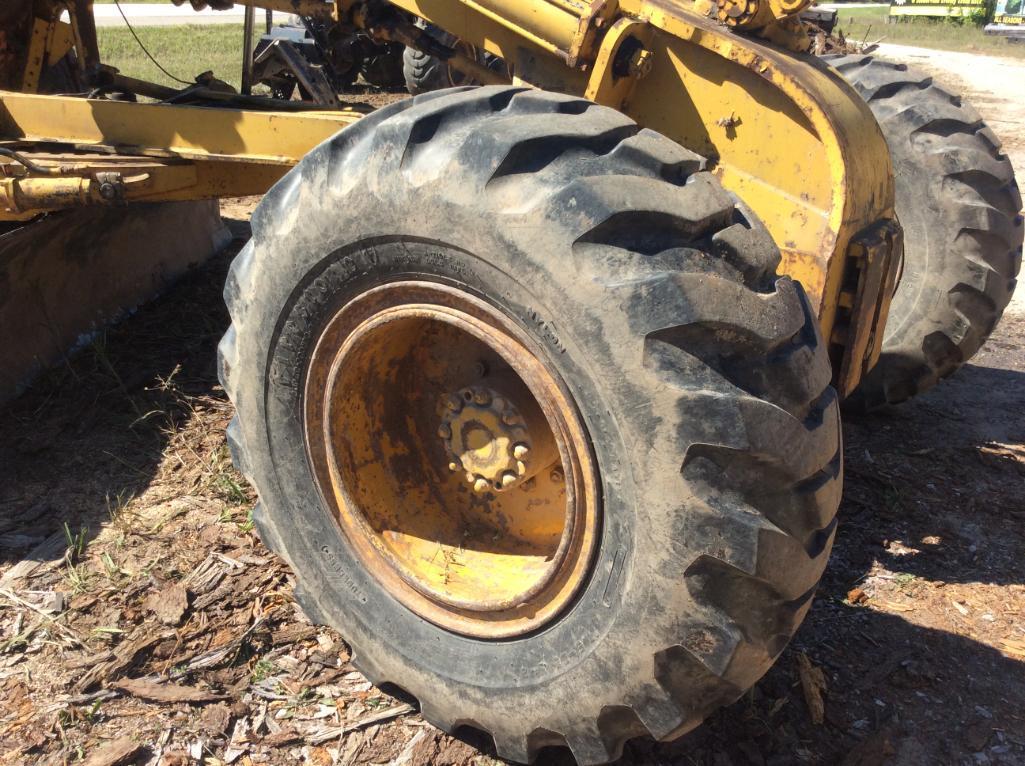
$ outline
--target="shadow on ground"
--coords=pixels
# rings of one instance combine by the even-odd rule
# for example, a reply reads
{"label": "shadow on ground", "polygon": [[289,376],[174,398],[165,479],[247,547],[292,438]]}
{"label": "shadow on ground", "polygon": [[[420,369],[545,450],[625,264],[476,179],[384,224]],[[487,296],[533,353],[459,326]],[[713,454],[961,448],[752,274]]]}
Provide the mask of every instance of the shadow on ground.
{"label": "shadow on ground", "polygon": [[0,565],[29,558],[40,545],[47,549],[38,553],[52,559],[52,549],[44,545],[48,538],[61,535],[82,546],[130,500],[148,487],[168,453],[177,428],[195,407],[211,401],[227,402],[217,382],[216,346],[229,321],[220,294],[231,258],[248,235],[248,223],[228,221],[236,237],[232,247],[186,277],[161,298],[138,309],[130,319],[99,332],[63,365],[44,374],[27,392],[0,411]]}

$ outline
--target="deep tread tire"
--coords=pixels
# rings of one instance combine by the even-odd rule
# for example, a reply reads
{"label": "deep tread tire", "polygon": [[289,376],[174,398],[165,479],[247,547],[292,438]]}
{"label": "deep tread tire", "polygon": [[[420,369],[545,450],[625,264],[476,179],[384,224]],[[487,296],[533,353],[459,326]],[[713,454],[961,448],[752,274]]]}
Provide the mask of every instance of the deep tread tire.
{"label": "deep tread tire", "polygon": [[[407,91],[413,96],[456,86],[476,84],[472,82],[464,82],[465,78],[458,75],[454,76],[448,65],[443,61],[413,48],[406,47],[403,54],[403,73]],[[457,38],[437,28],[420,21],[418,25],[425,29],[443,45],[452,46],[456,44]]]}
{"label": "deep tread tire", "polygon": [[905,231],[905,257],[903,273],[892,303],[880,362],[863,381],[851,400],[853,405],[868,409],[898,403],[926,390],[967,362],[990,336],[1011,297],[1021,263],[1023,232],[1020,196],[1011,165],[996,138],[973,108],[935,83],[930,76],[905,66],[864,55],[825,56],[865,99],[877,118],[890,149],[895,171],[897,216]]}
{"label": "deep tread tire", "polygon": [[[293,563],[299,583],[296,596],[312,619],[335,626],[352,644],[355,664],[375,683],[394,683],[419,698],[426,719],[449,732],[467,724],[491,733],[501,757],[530,762],[545,745],[566,745],[582,764],[612,761],[634,735],[671,736],[685,732],[753,685],[779,655],[809,607],[831,547],[842,478],[838,408],[815,318],[799,285],[774,273],[780,257],[768,234],[703,167],[702,159],[609,109],[572,97],[504,86],[441,91],[387,106],[322,144],[270,191],[253,216],[253,239],[233,263],[224,294],[234,323],[220,346],[221,379],[239,412],[229,432],[232,454],[261,494],[254,520],[266,544]],[[603,527],[592,576],[573,606],[541,632],[499,642],[460,637],[426,622],[399,605],[358,564],[316,494],[302,443],[302,366],[331,308],[378,283],[407,274],[461,283],[516,318],[535,337],[569,386],[593,440],[602,481]]]}
{"label": "deep tread tire", "polygon": [[407,91],[413,95],[417,95],[453,86],[451,74],[447,65],[439,59],[414,49],[406,47],[403,56],[403,73]]}

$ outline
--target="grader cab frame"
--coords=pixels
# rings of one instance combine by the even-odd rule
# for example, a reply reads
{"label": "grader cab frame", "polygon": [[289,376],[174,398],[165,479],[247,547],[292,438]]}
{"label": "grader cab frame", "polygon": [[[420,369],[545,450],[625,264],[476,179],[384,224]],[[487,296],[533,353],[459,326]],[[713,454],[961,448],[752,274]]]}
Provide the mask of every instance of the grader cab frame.
{"label": "grader cab frame", "polygon": [[[719,179],[757,214],[783,252],[781,271],[800,281],[812,300],[834,367],[834,382],[843,397],[877,360],[901,247],[900,229],[895,219],[892,169],[886,144],[865,102],[830,67],[807,54],[807,40],[796,17],[807,0],[721,0],[717,7],[670,0],[353,0],[260,0],[259,7],[328,19],[330,23],[440,55],[484,83],[509,80],[454,49],[447,49],[412,23],[418,16],[469,44],[503,59],[513,82],[582,96],[618,110],[704,156]],[[5,10],[7,30],[0,51],[0,221],[24,221],[45,212],[82,206],[207,199],[264,193],[314,146],[360,119],[365,111],[355,106],[317,112],[258,97],[234,96],[197,86],[192,93],[209,98],[202,106],[129,102],[102,97],[112,89],[160,97],[167,89],[127,78],[101,62],[91,0],[23,0]],[[84,94],[38,95],[43,71],[66,58],[73,62]]]}

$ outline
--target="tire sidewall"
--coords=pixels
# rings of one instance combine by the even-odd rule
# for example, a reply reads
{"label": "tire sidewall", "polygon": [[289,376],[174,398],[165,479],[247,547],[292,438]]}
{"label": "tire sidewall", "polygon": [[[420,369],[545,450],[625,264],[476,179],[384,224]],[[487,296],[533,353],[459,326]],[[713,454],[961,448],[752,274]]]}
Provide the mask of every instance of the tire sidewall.
{"label": "tire sidewall", "polygon": [[[265,398],[267,428],[264,437],[276,478],[276,497],[267,499],[296,522],[283,532],[289,556],[303,572],[316,573],[316,599],[334,624],[344,625],[356,644],[403,655],[402,662],[450,683],[454,681],[470,687],[525,687],[548,683],[585,661],[601,645],[606,634],[624,618],[623,588],[616,587],[632,559],[635,499],[630,483],[615,456],[623,454],[622,436],[590,374],[574,364],[584,351],[566,348],[572,341],[553,330],[557,323],[536,296],[501,271],[468,251],[436,242],[407,238],[387,240],[365,240],[319,258],[283,310],[268,356]],[[576,401],[595,450],[602,493],[600,536],[589,579],[572,605],[552,623],[533,635],[505,641],[484,641],[450,633],[418,617],[390,596],[365,570],[317,490],[305,451],[302,414],[304,374],[319,332],[311,330],[311,318],[322,326],[345,302],[380,284],[409,279],[433,281],[460,287],[487,301],[515,320],[543,349],[547,362],[560,374]],[[388,664],[376,656],[373,664]]]}
{"label": "tire sidewall", "polygon": [[921,319],[932,315],[937,293],[933,301],[928,301],[930,275],[935,271],[934,256],[950,246],[949,223],[944,217],[937,200],[935,186],[939,177],[910,144],[910,136],[899,132],[884,119],[879,125],[889,146],[894,167],[895,197],[895,212],[904,232],[904,249],[902,269],[891,304],[884,343],[900,344],[907,333],[915,329]]}

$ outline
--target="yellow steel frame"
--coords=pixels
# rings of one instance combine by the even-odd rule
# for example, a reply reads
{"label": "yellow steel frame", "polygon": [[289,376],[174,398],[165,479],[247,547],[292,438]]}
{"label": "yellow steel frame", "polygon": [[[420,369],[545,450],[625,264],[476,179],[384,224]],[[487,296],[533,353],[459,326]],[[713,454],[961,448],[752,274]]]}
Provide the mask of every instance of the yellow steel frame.
{"label": "yellow steel frame", "polygon": [[[838,386],[849,392],[878,353],[888,298],[886,285],[900,234],[894,223],[892,170],[886,144],[868,107],[838,75],[818,60],[732,31],[678,0],[390,0],[391,4],[434,23],[472,45],[505,58],[516,81],[576,93],[615,108],[709,158],[711,168],[764,222],[783,252],[783,271],[801,281],[815,304],[825,336],[837,345]],[[155,155],[198,163],[193,190],[174,187],[174,199],[259,192],[317,143],[360,117],[354,112],[284,114],[97,101],[3,93],[0,97],[0,141],[58,142],[107,148],[122,154]],[[304,10],[324,15],[332,6],[335,22],[383,35],[364,0],[304,1]],[[174,164],[149,168],[148,199],[157,199],[165,185],[155,179]],[[8,194],[8,217],[24,216],[13,188]],[[785,21],[758,32],[768,39],[798,39],[778,34]],[[292,7],[292,0],[261,0],[260,7]],[[775,5],[799,10],[804,2],[792,0]]]}
{"label": "yellow steel frame", "polygon": [[319,143],[360,118],[363,113],[352,110],[283,113],[157,104],[141,104],[109,100],[89,100],[56,96],[3,93],[0,105],[0,139],[34,143],[58,143],[107,148],[125,154],[144,154],[239,163],[237,172],[244,173],[253,165],[264,164],[292,166]]}
{"label": "yellow steel frame", "polygon": [[[843,392],[849,391],[878,355],[889,296],[880,294],[870,296],[881,310],[868,319],[844,310],[843,303],[853,303],[852,286],[844,296],[845,275],[854,265],[854,253],[866,250],[856,239],[877,237],[872,229],[894,219],[892,170],[889,153],[877,123],[864,101],[832,70],[818,59],[735,33],[694,10],[690,3],[668,0],[623,0],[593,3],[580,0],[460,0],[391,0],[395,5],[430,20],[470,43],[500,56],[544,87],[546,73],[553,73],[554,85],[613,107],[707,157],[719,178],[759,215],[783,252],[782,271],[801,281],[817,308],[824,336],[845,348],[848,359],[836,380]],[[614,61],[626,41],[641,45],[650,56],[644,68],[630,75],[616,75]],[[895,249],[896,225],[889,226],[888,241],[877,247]],[[876,271],[890,268],[876,259]],[[596,6],[615,13],[596,14]],[[795,12],[804,4],[790,3]],[[592,34],[581,33],[591,23]]]}

